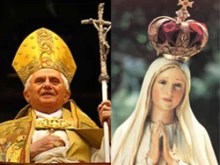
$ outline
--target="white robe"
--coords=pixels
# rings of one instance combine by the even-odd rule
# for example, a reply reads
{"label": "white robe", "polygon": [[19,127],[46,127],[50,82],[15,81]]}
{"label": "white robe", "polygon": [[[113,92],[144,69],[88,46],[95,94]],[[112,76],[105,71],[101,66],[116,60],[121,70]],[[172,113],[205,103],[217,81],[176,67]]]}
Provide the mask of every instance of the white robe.
{"label": "white robe", "polygon": [[[52,132],[52,135],[58,136],[65,142],[65,146],[57,147],[41,153],[33,158],[32,161],[36,163],[56,163],[60,162],[67,163],[75,163],[79,162],[78,160],[72,161],[73,160],[68,160],[66,157],[67,152],[70,146],[68,137],[65,131],[61,130],[55,130],[53,134]],[[104,143],[102,139],[102,143],[101,146],[99,150],[92,148],[92,153],[91,162],[104,162]],[[62,117],[62,112],[63,111],[59,110],[49,115],[38,111],[35,111],[37,119],[35,120],[41,120],[45,118],[50,119],[55,117],[59,119],[60,118]],[[33,143],[50,134],[49,131],[50,130],[34,130],[34,133],[32,139],[32,143]]]}
{"label": "white robe", "polygon": [[[176,116],[178,119],[180,127],[179,131],[183,133],[182,137],[186,143],[187,152],[185,152],[185,149],[178,149],[177,152],[180,158],[182,157],[183,161],[190,162],[190,165],[218,165],[217,160],[208,135],[205,129],[198,121],[195,117],[191,109],[189,100],[190,82],[190,72],[188,66],[183,62],[173,60],[169,60],[161,57],[155,60],[150,66],[148,70],[145,75],[139,97],[134,110],[128,119],[122,124],[118,127],[113,136],[112,143],[112,165],[135,165],[133,164],[144,156],[140,154],[147,154],[147,150],[144,151],[137,156],[137,154],[142,146],[141,141],[142,136],[149,136],[149,134],[143,135],[145,130],[145,122],[147,118],[150,113],[151,103],[151,92],[153,83],[156,77],[161,71],[169,68],[170,67],[177,67],[182,70],[183,73],[186,77],[186,87],[185,91],[184,96],[180,104],[176,108]],[[147,142],[148,142],[150,138],[144,138],[146,141],[146,148],[150,146]],[[184,155],[189,156],[187,159]],[[179,141],[182,143],[183,139]],[[145,142],[143,142],[145,146]]]}

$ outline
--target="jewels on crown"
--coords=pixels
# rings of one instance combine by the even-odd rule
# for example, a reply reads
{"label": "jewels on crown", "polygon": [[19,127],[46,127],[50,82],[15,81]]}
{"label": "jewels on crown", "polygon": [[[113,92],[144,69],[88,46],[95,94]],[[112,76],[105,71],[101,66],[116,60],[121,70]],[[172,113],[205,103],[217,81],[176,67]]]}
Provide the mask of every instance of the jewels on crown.
{"label": "jewels on crown", "polygon": [[198,22],[194,20],[189,20],[185,21],[190,15],[188,12],[187,7],[192,7],[193,2],[189,2],[188,0],[179,0],[178,5],[182,5],[182,8],[176,12],[177,17],[173,18],[167,16],[163,16],[155,18],[150,24],[148,28],[148,34],[151,45],[156,49],[158,55],[162,54],[165,58],[178,60],[185,61],[202,50],[205,46],[208,40],[208,31],[206,25],[202,23]]}

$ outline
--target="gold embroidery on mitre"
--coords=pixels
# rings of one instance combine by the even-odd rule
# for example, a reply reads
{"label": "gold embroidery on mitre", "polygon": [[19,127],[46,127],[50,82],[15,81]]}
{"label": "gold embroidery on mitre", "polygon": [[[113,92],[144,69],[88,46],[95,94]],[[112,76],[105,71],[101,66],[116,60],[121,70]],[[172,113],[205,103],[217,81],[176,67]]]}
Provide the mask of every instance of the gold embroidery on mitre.
{"label": "gold embroidery on mitre", "polygon": [[67,45],[66,44],[58,35],[48,29],[42,28],[35,31],[25,38],[25,39],[20,46],[12,63],[12,65],[20,78],[24,85],[26,81],[30,75],[39,70],[44,68],[48,68],[56,70],[64,74],[70,84],[71,82],[76,70],[76,65],[71,53]]}

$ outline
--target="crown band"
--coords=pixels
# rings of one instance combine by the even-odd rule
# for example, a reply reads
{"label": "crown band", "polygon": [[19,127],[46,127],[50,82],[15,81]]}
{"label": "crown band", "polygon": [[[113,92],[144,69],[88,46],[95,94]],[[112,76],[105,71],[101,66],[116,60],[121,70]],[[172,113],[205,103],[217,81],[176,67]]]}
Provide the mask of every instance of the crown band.
{"label": "crown band", "polygon": [[178,56],[169,54],[163,54],[163,56],[167,59],[175,60],[180,61],[187,61],[191,58],[184,56],[186,57],[182,56]]}

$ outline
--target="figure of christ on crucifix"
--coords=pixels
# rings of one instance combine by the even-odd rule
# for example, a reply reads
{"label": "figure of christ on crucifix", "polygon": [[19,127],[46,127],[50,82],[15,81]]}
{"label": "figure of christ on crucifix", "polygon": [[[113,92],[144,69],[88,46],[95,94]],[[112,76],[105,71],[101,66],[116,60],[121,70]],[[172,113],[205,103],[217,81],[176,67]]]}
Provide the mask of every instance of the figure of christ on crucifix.
{"label": "figure of christ on crucifix", "polygon": [[90,18],[91,19],[82,20],[81,23],[84,24],[93,24],[96,29],[97,29],[98,33],[100,50],[100,59],[101,73],[99,77],[99,80],[102,85],[102,103],[98,106],[99,114],[100,115],[106,116],[101,122],[103,126],[104,130],[104,138],[105,158],[105,162],[110,162],[110,151],[109,142],[110,138],[109,134],[111,134],[111,119],[108,119],[107,116],[112,115],[110,114],[105,114],[107,113],[101,110],[105,109],[109,109],[108,113],[111,113],[110,101],[108,100],[107,99],[107,83],[109,79],[109,77],[107,73],[106,60],[107,62],[107,55],[109,52],[110,47],[106,39],[107,32],[111,29],[111,22],[103,20],[104,7],[104,3],[100,3],[98,7],[98,20]]}
{"label": "figure of christ on crucifix", "polygon": [[100,49],[100,54],[101,70],[101,74],[99,79],[100,81],[105,80],[109,80],[109,77],[107,73],[106,65],[107,55],[109,52],[110,47],[107,40],[106,39],[107,32],[111,29],[111,23],[112,22],[103,20],[104,7],[104,3],[100,3],[98,7],[98,19],[92,19],[92,18],[84,20],[81,21],[82,24],[93,24],[96,29],[97,29],[98,33]]}

